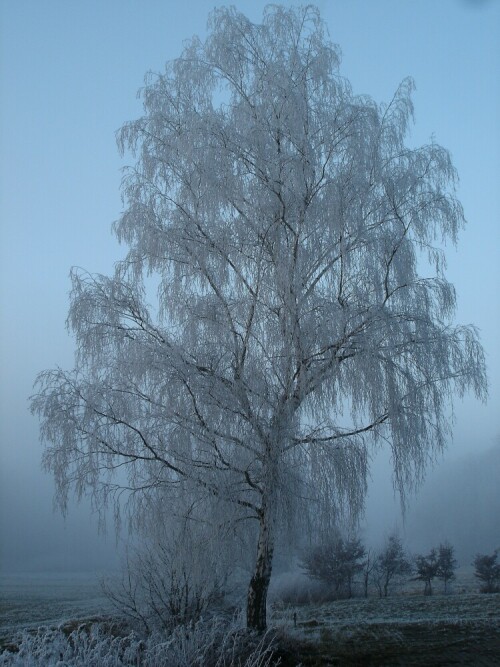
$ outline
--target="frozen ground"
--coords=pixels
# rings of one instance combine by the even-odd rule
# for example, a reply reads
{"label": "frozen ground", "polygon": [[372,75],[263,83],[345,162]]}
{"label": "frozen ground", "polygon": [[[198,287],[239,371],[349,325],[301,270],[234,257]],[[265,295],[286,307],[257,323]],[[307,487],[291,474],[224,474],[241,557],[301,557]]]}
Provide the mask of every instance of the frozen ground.
{"label": "frozen ground", "polygon": [[[397,665],[426,667],[448,665],[499,666],[500,662],[500,595],[465,594],[437,595],[430,597],[405,595],[384,599],[353,599],[318,605],[274,607],[273,622],[284,627],[296,644],[291,654],[298,655],[304,667],[311,665]],[[289,661],[287,656],[285,665],[298,663]]]}
{"label": "frozen ground", "polygon": [[63,574],[21,574],[0,576],[0,647],[11,639],[21,629],[34,629],[40,626],[56,626],[68,619],[86,618],[111,613],[112,607],[102,592],[98,577],[90,573],[67,573]]}
{"label": "frozen ground", "polygon": [[[436,594],[431,597],[423,597],[420,585],[409,585],[403,593],[382,600],[374,596],[365,600],[359,598],[322,604],[275,604],[270,612],[270,621],[281,639],[281,667],[318,667],[322,665],[363,666],[433,667],[451,665],[465,665],[477,667],[500,666],[500,594],[486,595],[471,591],[478,588],[474,579],[461,576],[450,595]],[[0,635],[4,640],[12,639],[21,626],[33,629],[39,625],[58,626],[63,620],[69,628],[69,620],[94,616],[108,611],[96,578],[72,575],[40,579],[27,577],[1,582]],[[48,667],[56,662],[23,662],[22,656],[18,654],[0,663],[8,665],[42,665]],[[138,658],[116,664],[136,665]],[[57,640],[64,643],[64,636]]]}

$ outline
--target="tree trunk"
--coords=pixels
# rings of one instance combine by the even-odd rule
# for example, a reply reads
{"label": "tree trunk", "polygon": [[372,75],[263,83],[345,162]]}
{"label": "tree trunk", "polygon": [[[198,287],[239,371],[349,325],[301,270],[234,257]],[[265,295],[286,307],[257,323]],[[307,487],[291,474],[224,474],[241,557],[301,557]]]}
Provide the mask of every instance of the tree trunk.
{"label": "tree trunk", "polygon": [[260,522],[260,526],[255,569],[248,588],[247,605],[247,627],[256,630],[260,632],[265,630],[267,625],[266,612],[267,596],[272,570],[272,562],[274,545],[273,540],[271,522],[264,512]]}

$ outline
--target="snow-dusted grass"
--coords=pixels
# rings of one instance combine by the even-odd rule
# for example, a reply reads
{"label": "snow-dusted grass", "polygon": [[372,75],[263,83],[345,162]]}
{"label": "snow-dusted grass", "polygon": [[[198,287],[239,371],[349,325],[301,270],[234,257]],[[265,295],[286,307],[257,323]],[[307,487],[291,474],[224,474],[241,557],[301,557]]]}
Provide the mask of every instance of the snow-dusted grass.
{"label": "snow-dusted grass", "polygon": [[168,635],[154,633],[144,638],[133,632],[124,636],[115,636],[104,624],[94,624],[89,627],[83,626],[68,634],[61,628],[40,628],[36,633],[24,632],[18,641],[17,650],[10,651],[6,650],[0,655],[0,667],[123,667],[229,667],[237,665],[243,667],[271,667],[273,637],[271,632],[259,637],[243,629],[241,617],[230,622],[215,617],[209,621],[196,623],[189,626],[180,626]]}
{"label": "snow-dusted grass", "polygon": [[272,613],[272,622],[287,627],[295,626],[294,614],[296,614],[297,629],[309,633],[310,629],[325,627],[343,627],[351,625],[429,623],[491,622],[494,618],[500,623],[500,595],[466,594],[459,595],[409,596],[398,596],[379,599],[379,598],[341,600],[328,603],[308,605],[274,605]]}
{"label": "snow-dusted grass", "polygon": [[343,600],[320,604],[290,605],[274,605],[271,622],[280,625],[290,638],[295,641],[304,665],[339,664],[346,665],[399,665],[424,667],[453,664],[497,665],[500,654],[500,595],[483,595],[475,594],[436,595],[431,597],[402,595],[382,599],[376,598]]}
{"label": "snow-dusted grass", "polygon": [[178,628],[170,634],[152,634],[146,637],[124,630],[123,626],[104,623],[62,626],[57,629],[44,628],[35,633],[27,632],[18,638],[16,650],[0,654],[0,667],[84,667],[88,665],[98,667],[260,667],[333,664],[352,665],[399,665],[425,667],[454,664],[496,665],[500,654],[500,595],[487,595],[475,593],[457,593],[448,595],[399,595],[383,599],[377,598],[343,600],[319,604],[276,604],[269,610],[270,632],[262,638],[245,630],[243,615],[230,620],[219,617]]}

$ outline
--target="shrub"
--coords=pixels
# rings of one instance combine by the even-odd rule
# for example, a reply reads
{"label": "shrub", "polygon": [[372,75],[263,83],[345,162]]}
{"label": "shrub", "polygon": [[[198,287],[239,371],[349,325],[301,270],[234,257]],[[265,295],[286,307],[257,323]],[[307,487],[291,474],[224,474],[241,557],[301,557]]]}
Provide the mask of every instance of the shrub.
{"label": "shrub", "polygon": [[477,554],[473,563],[475,567],[475,575],[483,584],[480,590],[484,593],[490,593],[499,592],[500,588],[500,564],[497,563],[498,550],[495,550],[492,555]]}
{"label": "shrub", "polygon": [[183,526],[179,529],[171,526],[170,531],[162,533],[127,556],[121,580],[113,583],[103,582],[103,590],[118,611],[134,621],[148,633],[156,629],[170,630],[176,626],[198,621],[211,605],[222,599],[228,575],[228,566],[211,539],[190,530]]}
{"label": "shrub", "polygon": [[0,667],[52,667],[58,665],[69,667],[136,667],[139,663],[143,667],[229,667],[237,665],[244,667],[269,667],[273,664],[274,638],[269,632],[263,635],[257,635],[244,629],[241,616],[228,622],[218,618],[177,627],[169,634],[156,632],[144,638],[133,632],[125,636],[113,636],[97,623],[89,629],[78,628],[67,637],[61,628],[55,629],[40,628],[35,634],[24,632],[20,639],[18,652],[4,651],[0,656]]}
{"label": "shrub", "polygon": [[366,551],[360,540],[356,538],[345,539],[339,535],[325,544],[314,547],[304,554],[301,565],[310,577],[317,579],[328,585],[333,593],[334,597],[352,597],[355,575],[363,570],[363,561]]}

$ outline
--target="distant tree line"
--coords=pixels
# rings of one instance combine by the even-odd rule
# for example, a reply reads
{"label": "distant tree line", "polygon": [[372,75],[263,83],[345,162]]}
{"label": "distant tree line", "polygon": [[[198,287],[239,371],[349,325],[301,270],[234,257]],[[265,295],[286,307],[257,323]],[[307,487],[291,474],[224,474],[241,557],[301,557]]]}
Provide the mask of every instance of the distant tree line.
{"label": "distant tree line", "polygon": [[368,597],[370,589],[376,588],[380,597],[388,597],[391,586],[412,572],[411,561],[404,548],[398,535],[389,536],[382,549],[378,552],[364,546],[360,538],[356,536],[346,538],[338,534],[321,544],[310,548],[303,555],[301,566],[309,576],[326,584],[335,598],[351,598],[355,591],[361,588],[364,596]]}
{"label": "distant tree line", "polygon": [[[337,533],[331,538],[306,550],[301,561],[301,568],[312,578],[326,584],[332,598],[352,598],[356,593],[368,597],[370,591],[376,591],[380,597],[388,597],[392,588],[410,581],[421,581],[424,585],[423,595],[432,595],[434,579],[442,581],[444,593],[449,593],[450,584],[456,577],[457,562],[453,546],[446,541],[426,554],[418,554],[412,557],[407,552],[400,537],[396,534],[390,535],[378,552],[366,547],[358,536],[345,537]],[[474,560],[475,576],[482,584],[480,590],[486,594],[500,591],[500,564],[497,563],[498,550],[491,555],[478,554]]]}
{"label": "distant tree line", "polygon": [[[182,530],[165,532],[158,530],[154,539],[129,553],[122,580],[103,583],[104,591],[111,603],[134,623],[147,632],[159,629],[171,631],[177,626],[197,622],[211,609],[223,607],[232,574],[230,553],[223,557],[205,527],[188,525]],[[450,593],[450,583],[456,579],[457,562],[453,546],[447,540],[425,554],[409,555],[400,536],[396,534],[389,535],[379,550],[366,547],[358,535],[346,535],[337,532],[320,544],[312,546],[303,553],[301,567],[309,577],[321,583],[321,590],[303,590],[286,591],[280,600],[296,603],[377,595],[381,598],[388,598],[397,589],[410,582],[423,582],[423,595],[433,595],[436,579],[442,582],[444,593]],[[477,554],[474,560],[475,576],[480,581],[480,591],[484,593],[500,593],[500,565],[496,549],[491,555]]]}

